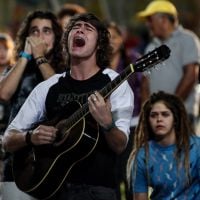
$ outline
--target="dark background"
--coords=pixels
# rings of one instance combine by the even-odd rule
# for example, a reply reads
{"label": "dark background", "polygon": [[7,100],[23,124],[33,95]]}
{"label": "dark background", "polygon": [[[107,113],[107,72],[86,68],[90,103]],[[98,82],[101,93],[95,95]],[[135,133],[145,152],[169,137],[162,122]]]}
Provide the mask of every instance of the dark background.
{"label": "dark background", "polygon": [[[128,33],[129,40],[131,44],[130,45],[136,45],[142,40],[146,40],[147,34],[146,28],[143,23],[139,22],[135,17],[135,15],[138,11],[143,10],[150,1],[151,0],[0,0],[0,32],[9,32],[14,39],[20,23],[22,21],[29,11],[32,11],[36,9],[47,9],[53,11],[55,14],[64,3],[77,3],[83,6],[90,12],[96,14],[99,18],[112,20],[118,23],[124,31],[125,36]],[[194,31],[200,37],[200,0],[173,0],[172,1],[178,9],[180,22],[184,27]]]}

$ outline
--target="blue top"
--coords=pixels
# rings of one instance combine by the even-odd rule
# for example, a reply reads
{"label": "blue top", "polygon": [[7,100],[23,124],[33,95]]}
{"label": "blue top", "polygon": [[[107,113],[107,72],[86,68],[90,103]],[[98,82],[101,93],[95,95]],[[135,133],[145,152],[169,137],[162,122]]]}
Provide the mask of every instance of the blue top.
{"label": "blue top", "polygon": [[[189,157],[190,163],[190,169],[191,182],[189,186],[187,184],[187,179],[183,164],[177,170],[177,164],[175,158],[176,145],[172,145],[165,147],[159,145],[154,141],[149,141],[149,157],[148,166],[149,182],[149,186],[153,188],[153,191],[151,195],[151,199],[156,200],[170,200],[174,199],[179,200],[200,200],[200,138],[196,136],[190,137],[190,152]],[[137,160],[137,164],[136,179],[132,174],[133,191],[136,193],[143,193],[148,191],[148,185],[145,161],[145,153],[144,148],[141,148],[138,153],[136,158]],[[183,156],[181,159],[183,160]]]}

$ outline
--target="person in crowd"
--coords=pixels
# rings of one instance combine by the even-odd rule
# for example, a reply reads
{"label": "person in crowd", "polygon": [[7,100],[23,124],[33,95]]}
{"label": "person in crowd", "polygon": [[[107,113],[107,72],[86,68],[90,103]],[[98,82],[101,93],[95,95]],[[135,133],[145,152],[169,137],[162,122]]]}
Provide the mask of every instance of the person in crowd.
{"label": "person in crowd", "polygon": [[[14,54],[14,42],[10,35],[7,33],[0,33],[0,81],[4,76],[11,68],[14,64],[15,62],[13,52]],[[1,100],[0,103],[0,135],[4,135],[3,134],[7,126],[9,117],[10,110],[10,106],[9,102],[6,102]]]}
{"label": "person in crowd", "polygon": [[10,118],[10,122],[14,118],[19,109],[24,102],[27,97],[34,87],[40,82],[48,78],[54,74],[63,72],[65,68],[61,42],[62,34],[63,33],[60,25],[58,24],[56,16],[52,12],[46,11],[41,11],[37,10],[32,12],[28,14],[26,18],[22,23],[17,35],[15,51],[16,51],[16,59],[17,63],[3,78],[0,83],[0,99],[7,101],[11,99],[12,106],[12,110]]}
{"label": "person in crowd", "polygon": [[161,90],[177,95],[182,98],[185,104],[187,112],[192,123],[194,126],[198,113],[198,109],[199,105],[198,98],[196,98],[196,88],[198,80],[198,71],[200,60],[200,43],[198,37],[191,31],[184,28],[179,24],[178,17],[178,13],[176,7],[170,1],[164,0],[155,0],[150,2],[144,11],[137,13],[137,16],[141,19],[145,20],[147,27],[149,30],[152,37],[151,42],[147,46],[145,52],[147,52],[162,44],[166,44],[171,50],[171,54],[169,58],[165,61],[165,65],[160,68],[160,70],[153,70],[149,76],[142,82],[142,97],[143,101],[149,97],[149,95],[160,90]]}
{"label": "person in crowd", "polygon": [[153,93],[145,103],[141,109],[140,117],[138,126],[136,128],[134,135],[134,142],[133,149],[129,158],[128,171],[129,171],[128,175],[131,185],[133,191],[133,195],[132,199],[137,200],[160,199],[164,200],[173,199],[182,199],[195,200],[200,199],[200,138],[196,136],[190,123],[183,101],[176,95],[160,91],[156,93]]}
{"label": "person in crowd", "polygon": [[60,24],[61,24],[63,31],[64,31],[72,16],[74,16],[76,14],[80,14],[88,12],[86,10],[86,9],[82,6],[78,4],[72,3],[65,3],[60,9],[57,14],[58,19]]}
{"label": "person in crowd", "polygon": [[[133,93],[127,81],[122,83],[113,91],[110,83],[114,78],[118,76],[118,73],[109,68],[111,49],[109,41],[109,33],[103,23],[94,15],[89,13],[74,16],[70,21],[65,33],[63,42],[68,59],[66,71],[62,74],[58,74],[39,84],[32,92],[6,131],[3,140],[3,145],[6,150],[15,154],[24,148],[30,146],[39,148],[48,143],[53,149],[45,151],[47,156],[55,154],[56,149],[53,148],[58,145],[63,149],[53,163],[61,167],[52,178],[53,181],[47,182],[45,186],[46,190],[43,194],[43,190],[35,191],[34,196],[41,199],[46,197],[59,200],[70,199],[74,199],[79,200],[88,199],[116,200],[116,187],[115,172],[117,156],[125,149],[128,139],[131,118],[134,105],[133,104],[134,99]],[[69,163],[62,160],[67,156],[66,152],[71,153],[70,158],[74,159],[67,170]],[[57,118],[59,116],[57,123],[48,125],[44,122]],[[67,122],[70,130],[75,132],[69,133],[69,137],[65,138]],[[74,141],[76,145],[72,145],[69,149],[65,151],[66,145],[71,144],[70,137]],[[52,187],[52,182],[57,182],[63,186],[54,188],[50,191]],[[82,134],[81,139],[76,139],[76,134]],[[43,165],[39,164],[35,172],[41,169]],[[79,125],[84,129],[79,131]],[[34,173],[34,179],[38,179]],[[52,170],[51,165],[48,170]],[[65,156],[61,157],[64,152]],[[49,162],[45,162],[44,166]],[[58,165],[61,161],[62,165]],[[33,167],[37,165],[36,162]]]}
{"label": "person in crowd", "polygon": [[15,62],[13,54],[14,48],[14,42],[10,35],[7,33],[0,32],[0,74],[2,75],[9,69],[13,66]]}
{"label": "person in crowd", "polygon": [[[61,42],[62,34],[62,29],[58,22],[57,18],[52,12],[48,11],[43,11],[37,10],[28,14],[22,23],[17,34],[15,45],[15,53],[16,63],[8,73],[1,79],[0,84],[0,99],[4,101],[10,101],[11,105],[11,112],[9,118],[9,123],[13,120],[19,110],[30,93],[37,84],[47,79],[56,73],[62,73],[65,69],[65,60],[64,60]],[[11,184],[13,184],[13,180],[11,166],[10,156],[6,156],[5,162],[4,177],[4,182],[8,183],[8,192],[5,187],[4,194],[5,198],[10,199],[15,198],[15,192],[10,193]],[[20,200],[24,197],[19,197]],[[12,190],[14,191],[14,187]]]}
{"label": "person in crowd", "polygon": [[[14,59],[13,53],[14,47],[14,42],[10,35],[7,33],[0,32],[0,79],[9,71],[14,64],[15,60]],[[10,110],[10,106],[9,102],[1,101],[0,102],[0,181],[1,183],[3,179],[3,169],[4,164],[3,162],[5,154],[2,144],[2,140],[3,134],[7,126],[9,117]],[[0,183],[0,200],[2,197],[2,187],[1,189],[2,184]]]}
{"label": "person in crowd", "polygon": [[[118,165],[118,167],[116,177],[118,180],[118,184],[117,188],[118,194],[118,199],[121,199],[122,194],[120,189],[121,184],[124,184],[125,188],[126,200],[131,199],[131,196],[129,192],[128,187],[126,176],[126,163],[130,152],[132,148],[132,137],[133,131],[138,121],[138,116],[140,111],[141,103],[140,91],[141,89],[140,87],[142,78],[142,74],[140,73],[135,73],[135,74],[128,78],[128,81],[130,86],[134,93],[134,108],[131,123],[131,131],[129,136],[129,140],[125,151],[119,156]],[[123,35],[121,30],[119,26],[113,21],[106,21],[104,22],[111,36],[110,38],[110,42],[112,49],[111,63],[110,66],[111,68],[119,73],[121,72],[132,63],[135,63],[136,61],[140,56],[140,54],[134,50],[129,51],[125,48]]]}

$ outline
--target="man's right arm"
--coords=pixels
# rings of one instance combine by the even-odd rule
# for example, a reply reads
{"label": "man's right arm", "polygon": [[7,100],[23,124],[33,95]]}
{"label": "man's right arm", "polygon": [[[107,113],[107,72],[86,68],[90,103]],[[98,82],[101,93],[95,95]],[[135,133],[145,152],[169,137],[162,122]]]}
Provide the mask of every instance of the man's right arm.
{"label": "man's right arm", "polygon": [[26,40],[24,50],[25,51],[22,51],[20,56],[17,61],[15,66],[13,66],[9,72],[4,76],[0,82],[0,99],[6,101],[10,100],[17,89],[24,72],[28,63],[31,58],[31,54],[32,55],[30,43]]}
{"label": "man's right arm", "polygon": [[46,112],[45,109],[45,102],[49,87],[58,81],[58,78],[62,75],[55,75],[55,76],[37,85],[28,97],[18,113],[5,132],[3,140],[3,145],[6,151],[12,152],[17,150],[27,145],[26,138],[27,132],[31,130],[31,141],[34,145],[45,144],[51,141],[57,129],[51,126],[39,125],[44,121]]}
{"label": "man's right arm", "polygon": [[28,62],[29,61],[25,58],[21,57],[22,58],[19,58],[15,66],[11,68],[11,70],[4,76],[0,82],[0,99],[6,101],[10,100],[17,89],[18,86],[24,71]]}
{"label": "man's right arm", "polygon": [[26,134],[26,132],[21,132],[17,130],[13,129],[12,130],[8,130],[7,134],[3,137],[3,147],[5,150],[5,151],[9,152],[13,152],[20,149],[21,148],[27,145],[25,138]]}
{"label": "man's right arm", "polygon": [[16,151],[25,146],[30,145],[36,145],[34,146],[45,144],[49,144],[53,143],[56,137],[56,135],[58,131],[58,129],[52,126],[40,125],[38,127],[33,130],[29,131],[25,131],[23,132],[16,129],[9,129],[9,126],[8,128],[5,135],[3,139],[3,145],[4,149],[8,152],[12,152]]}

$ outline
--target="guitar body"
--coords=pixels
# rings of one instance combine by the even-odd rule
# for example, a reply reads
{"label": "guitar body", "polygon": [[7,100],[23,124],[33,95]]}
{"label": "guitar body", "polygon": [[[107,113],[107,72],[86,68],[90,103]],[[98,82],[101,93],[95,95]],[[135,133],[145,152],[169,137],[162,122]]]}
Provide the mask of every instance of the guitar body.
{"label": "guitar body", "polygon": [[[51,145],[43,145],[31,147],[26,147],[15,153],[13,159],[13,171],[14,179],[18,188],[28,194],[39,199],[47,199],[53,196],[57,192],[75,164],[76,164],[91,154],[95,147],[98,141],[99,135],[98,125],[94,120],[92,121],[86,117],[81,120],[74,126],[68,130],[60,130],[59,134],[63,134],[58,141]],[[76,110],[81,107],[77,102],[73,102],[72,104],[68,106],[71,109]],[[64,125],[61,120],[56,126],[61,127]],[[69,110],[65,112],[69,114],[69,117],[74,111]],[[54,120],[58,122],[58,119]]]}

